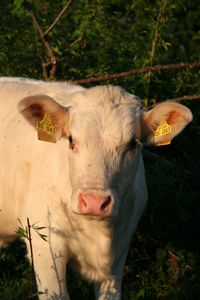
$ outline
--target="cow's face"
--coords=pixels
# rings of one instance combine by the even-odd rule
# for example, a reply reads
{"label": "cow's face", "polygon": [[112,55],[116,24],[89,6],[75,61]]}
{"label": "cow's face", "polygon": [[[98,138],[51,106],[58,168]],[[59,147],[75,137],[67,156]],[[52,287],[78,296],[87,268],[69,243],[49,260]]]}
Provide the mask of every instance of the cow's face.
{"label": "cow's face", "polygon": [[[69,142],[65,141],[67,149],[66,154],[69,158],[69,172],[72,188],[72,198],[71,207],[73,212],[84,215],[99,217],[106,217],[117,215],[122,201],[128,194],[131,190],[135,175],[138,171],[138,164],[140,153],[140,146],[139,144],[142,140],[159,143],[159,139],[162,144],[165,138],[171,140],[192,118],[190,111],[182,105],[168,102],[159,105],[147,113],[143,113],[140,107],[140,101],[134,96],[117,87],[109,87],[99,87],[79,92],[73,95],[74,101],[70,108],[63,107],[48,96],[34,96],[23,99],[20,104],[20,109],[23,114],[34,126],[48,113],[56,129],[56,139],[63,137]],[[153,138],[154,132],[162,121],[167,121],[172,129],[170,133],[160,137]]]}
{"label": "cow's face", "polygon": [[139,116],[138,106],[135,101],[131,104],[110,105],[109,103],[104,104],[82,105],[70,109],[67,136],[69,143],[69,164],[70,176],[73,190],[72,201],[72,208],[74,212],[99,216],[107,216],[111,214],[117,214],[120,206],[120,200],[124,198],[128,193],[131,183],[134,179],[137,168],[140,150],[137,140],[136,120]]}

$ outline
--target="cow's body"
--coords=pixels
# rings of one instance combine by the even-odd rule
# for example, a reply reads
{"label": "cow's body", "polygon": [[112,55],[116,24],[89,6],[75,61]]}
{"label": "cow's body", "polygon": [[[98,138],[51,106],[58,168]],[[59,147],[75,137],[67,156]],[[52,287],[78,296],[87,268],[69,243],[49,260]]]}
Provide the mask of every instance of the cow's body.
{"label": "cow's body", "polygon": [[[132,140],[151,140],[150,136],[155,128],[152,119],[160,122],[155,108],[153,113],[143,116],[140,101],[134,96],[117,87],[99,87],[88,89],[63,83],[47,83],[29,80],[2,78],[0,82],[0,99],[1,103],[0,126],[0,238],[1,243],[13,237],[19,220],[25,225],[27,216],[32,224],[36,223],[47,228],[41,232],[47,235],[48,242],[43,241],[36,232],[32,229],[34,260],[38,289],[44,293],[40,299],[69,299],[65,283],[66,262],[71,261],[73,265],[87,279],[95,282],[96,299],[120,299],[121,277],[125,260],[132,234],[136,227],[146,203],[147,195],[144,170],[140,143],[132,144]],[[191,114],[188,109],[180,105],[167,103],[170,108],[170,112],[164,113],[164,107],[160,109],[160,115],[165,116],[173,128],[175,136],[191,119]],[[41,141],[37,139],[35,124],[42,119],[47,112],[50,116],[56,128],[56,144]],[[176,125],[177,118],[182,125]]]}

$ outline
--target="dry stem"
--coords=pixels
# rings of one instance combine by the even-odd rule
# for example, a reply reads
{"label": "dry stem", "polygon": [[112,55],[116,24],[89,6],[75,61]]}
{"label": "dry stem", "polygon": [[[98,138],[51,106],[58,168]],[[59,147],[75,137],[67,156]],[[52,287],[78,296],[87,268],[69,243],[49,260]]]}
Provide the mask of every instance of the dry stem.
{"label": "dry stem", "polygon": [[29,282],[29,298],[33,297],[32,296],[32,288],[33,284],[34,272],[34,259],[33,252],[32,241],[31,230],[31,226],[29,220],[29,218],[27,218],[27,222],[28,228],[27,232],[28,236],[29,245],[31,257],[31,268]]}

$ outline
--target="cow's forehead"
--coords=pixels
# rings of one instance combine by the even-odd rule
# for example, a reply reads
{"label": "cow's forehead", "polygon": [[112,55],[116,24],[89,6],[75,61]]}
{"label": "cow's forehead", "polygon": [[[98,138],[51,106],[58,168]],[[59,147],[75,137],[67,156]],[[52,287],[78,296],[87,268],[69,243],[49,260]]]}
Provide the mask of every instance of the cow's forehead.
{"label": "cow's forehead", "polygon": [[103,139],[111,142],[112,141],[116,143],[122,143],[128,141],[135,133],[135,126],[137,111],[133,106],[123,104],[118,106],[100,105],[80,106],[75,108],[71,111],[71,115],[69,121],[69,129],[73,135],[80,139],[85,140],[91,139],[95,140],[98,138],[103,138]]}
{"label": "cow's forehead", "polygon": [[83,90],[73,94],[73,96],[75,103],[81,106],[84,105],[89,105],[93,104],[105,106],[104,105],[114,106],[114,107],[118,105],[125,104],[137,107],[141,106],[141,102],[138,97],[127,92],[122,88],[118,86],[106,85],[104,86],[98,86]]}
{"label": "cow's forehead", "polygon": [[73,134],[81,139],[87,139],[90,137],[94,138],[101,137],[105,137],[105,139],[110,139],[122,141],[130,138],[130,136],[134,135],[136,114],[141,109],[141,103],[137,97],[128,93],[123,89],[117,86],[111,86],[99,86],[76,93],[74,96],[75,101],[70,110],[69,125],[69,129]]}

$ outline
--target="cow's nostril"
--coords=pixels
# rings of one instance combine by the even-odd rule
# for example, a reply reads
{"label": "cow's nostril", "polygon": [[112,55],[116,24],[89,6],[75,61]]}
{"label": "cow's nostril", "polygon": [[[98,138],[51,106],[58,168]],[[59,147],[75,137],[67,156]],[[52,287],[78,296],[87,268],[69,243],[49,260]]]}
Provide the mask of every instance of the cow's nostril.
{"label": "cow's nostril", "polygon": [[84,200],[83,196],[81,200],[82,200],[82,205],[85,207],[87,207],[87,202],[88,201]]}
{"label": "cow's nostril", "polygon": [[101,206],[101,210],[103,210],[107,208],[111,202],[111,198],[112,197],[108,196],[105,201]]}

